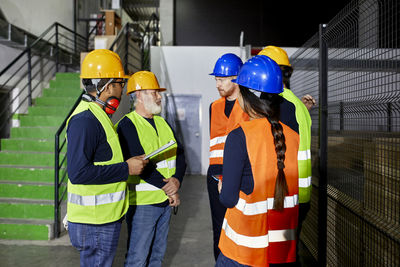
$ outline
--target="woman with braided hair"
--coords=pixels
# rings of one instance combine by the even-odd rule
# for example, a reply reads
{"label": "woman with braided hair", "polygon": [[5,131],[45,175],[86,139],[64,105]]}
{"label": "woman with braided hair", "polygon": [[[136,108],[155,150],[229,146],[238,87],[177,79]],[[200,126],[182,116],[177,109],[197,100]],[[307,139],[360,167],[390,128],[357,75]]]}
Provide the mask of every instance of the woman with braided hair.
{"label": "woman with braided hair", "polygon": [[287,266],[294,265],[296,261],[296,230],[298,218],[298,177],[297,154],[299,146],[298,125],[291,125],[294,117],[294,110],[285,108],[285,100],[278,94],[283,91],[281,70],[278,65],[267,56],[255,56],[246,62],[240,70],[238,77],[233,81],[240,85],[239,103],[243,110],[249,115],[250,121],[240,123],[239,127],[229,133],[224,147],[223,179],[220,185],[220,202],[228,208],[223,223],[219,246],[221,252],[215,266]]}

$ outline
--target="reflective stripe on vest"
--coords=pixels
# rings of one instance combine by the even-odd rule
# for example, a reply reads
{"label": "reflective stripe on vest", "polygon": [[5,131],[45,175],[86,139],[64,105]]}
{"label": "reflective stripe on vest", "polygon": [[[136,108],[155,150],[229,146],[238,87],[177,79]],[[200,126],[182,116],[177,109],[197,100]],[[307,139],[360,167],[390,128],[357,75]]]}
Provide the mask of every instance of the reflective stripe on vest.
{"label": "reflective stripe on vest", "polygon": [[[157,130],[145,119],[134,111],[125,115],[134,125],[138,134],[139,140],[146,155],[152,152],[172,140],[176,141],[172,130],[163,118],[159,116],[152,116]],[[130,193],[129,205],[145,205],[161,203],[168,199],[168,198],[163,190],[146,182],[138,176],[129,176],[128,181],[128,186]],[[156,164],[156,169],[163,177],[167,179],[171,177],[175,174],[176,164],[176,152],[177,146],[176,144],[157,155],[150,158],[153,164]],[[118,128],[118,123],[114,126]]]}
{"label": "reflective stripe on vest", "polygon": [[312,183],[312,180],[311,175],[310,177],[304,178],[299,178],[299,191],[301,188],[305,188],[306,189],[310,187]]}
{"label": "reflective stripe on vest", "polygon": [[223,154],[224,146],[228,133],[236,127],[240,122],[248,120],[248,116],[241,108],[237,100],[234,105],[230,114],[229,118],[226,117],[225,112],[225,103],[226,99],[224,97],[215,101],[211,104],[210,129],[210,152],[209,157],[210,161],[210,165],[223,164]]}
{"label": "reflective stripe on vest", "polygon": [[159,169],[167,168],[172,169],[176,168],[176,160],[172,160],[168,161],[166,160],[162,160],[164,161],[157,162],[156,166],[159,171],[161,170]]}
{"label": "reflective stripe on vest", "polygon": [[311,159],[311,152],[310,150],[307,150],[303,151],[299,151],[298,154],[298,160],[306,160]]}
{"label": "reflective stripe on vest", "polygon": [[[303,178],[301,174],[300,176],[300,172],[306,169],[308,167],[302,167],[302,165],[307,164],[307,161],[311,161],[311,151],[309,150],[305,150],[307,151],[300,151],[298,152],[299,170],[299,188],[308,189],[310,188],[311,190],[311,176],[305,177]],[[305,161],[306,162],[301,162],[301,161]],[[307,174],[303,174],[303,176],[305,175]]]}
{"label": "reflective stripe on vest", "polygon": [[76,194],[72,193],[68,193],[68,202],[78,205],[85,206],[93,206],[107,204],[114,203],[122,200],[125,199],[125,191],[126,190],[118,192],[105,194],[97,195],[83,196]]}
{"label": "reflective stripe on vest", "polygon": [[215,146],[215,145],[225,143],[227,136],[227,135],[224,136],[216,137],[210,140],[210,147]]}
{"label": "reflective stripe on vest", "polygon": [[[274,202],[274,198],[270,198],[266,199],[268,200],[251,203],[246,203],[246,200],[239,198],[237,205],[236,203],[236,208],[241,211],[244,215],[255,215],[260,214],[267,213],[268,210],[272,210],[273,208]],[[292,196],[286,196],[284,200],[284,208],[292,208],[298,205],[298,195],[296,194]]]}
{"label": "reflective stripe on vest", "polygon": [[161,190],[157,187],[148,183],[133,184],[129,183],[128,186],[129,190],[134,191],[158,191]]}
{"label": "reflective stripe on vest", "polygon": [[296,231],[298,220],[298,189],[298,172],[297,159],[299,143],[299,135],[287,126],[282,124],[286,147],[285,158],[285,175],[288,187],[288,194],[284,200],[284,208],[281,212],[273,209],[275,185],[277,171],[277,162],[274,141],[271,131],[271,126],[267,119],[263,118],[241,123],[245,137],[248,156],[252,170],[254,183],[253,192],[248,195],[240,190],[238,203],[232,208],[227,208],[219,242],[219,248],[225,256],[241,264],[253,266],[266,266],[270,263],[287,263],[296,261]]}
{"label": "reflective stripe on vest", "polygon": [[243,246],[250,248],[265,248],[269,246],[269,243],[296,240],[296,229],[274,230],[269,230],[267,235],[257,236],[247,236],[239,234],[232,229],[225,218],[222,225],[222,229],[226,232],[225,233],[232,241],[238,245]]}
{"label": "reflective stripe on vest", "polygon": [[[92,185],[72,184],[68,179],[68,199],[67,206],[68,220],[72,222],[92,224],[102,224],[117,221],[126,213],[129,207],[129,200],[127,196],[126,182],[120,182],[108,184]],[[108,165],[123,162],[123,158],[118,136],[114,129],[112,122],[106,114],[96,103],[81,101],[70,117],[67,122],[67,128],[69,122],[72,117],[84,111],[89,110],[95,116],[102,126],[105,132],[107,140],[112,152],[112,156],[110,160],[102,162],[94,162],[93,165]]]}
{"label": "reflective stripe on vest", "polygon": [[210,156],[209,154],[210,159],[213,158],[223,158],[223,156],[224,150],[212,150],[214,151],[210,151]]}
{"label": "reflective stripe on vest", "polygon": [[279,94],[284,98],[295,105],[295,110],[296,120],[299,126],[299,133],[300,139],[298,157],[299,184],[299,203],[306,203],[310,201],[312,185],[311,181],[312,173],[311,154],[310,150],[311,146],[311,127],[312,123],[311,118],[309,112],[305,106],[299,98],[295,96],[291,90],[285,88],[283,93]]}

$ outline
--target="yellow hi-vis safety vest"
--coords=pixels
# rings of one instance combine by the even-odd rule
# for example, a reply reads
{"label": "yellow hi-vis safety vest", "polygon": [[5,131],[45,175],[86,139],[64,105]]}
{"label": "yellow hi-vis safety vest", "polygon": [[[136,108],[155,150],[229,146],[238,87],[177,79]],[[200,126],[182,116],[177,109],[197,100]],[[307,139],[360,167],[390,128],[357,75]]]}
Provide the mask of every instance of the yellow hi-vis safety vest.
{"label": "yellow hi-vis safety vest", "polygon": [[[126,181],[107,184],[95,185],[72,184],[68,179],[68,200],[67,207],[68,221],[77,223],[98,224],[103,224],[119,220],[127,211],[129,207],[129,202]],[[99,162],[94,162],[94,165],[108,165],[124,162],[118,136],[111,121],[107,115],[96,103],[81,101],[68,120],[67,125],[73,116],[87,110],[91,111],[101,124],[105,132],[108,143],[112,151],[112,157],[109,161]]]}
{"label": "yellow hi-vis safety vest", "polygon": [[[171,140],[176,141],[172,130],[163,118],[159,116],[155,116],[153,117],[157,132],[150,123],[135,111],[134,111],[124,115],[130,119],[136,128],[140,142],[146,155],[166,144]],[[138,176],[129,176],[128,180],[129,196],[129,205],[148,205],[161,203],[168,199],[168,198],[163,190],[146,182]],[[161,175],[167,179],[172,177],[175,173],[176,169],[176,160],[177,146],[176,144],[149,159],[152,163],[157,165],[156,169]],[[116,129],[119,122],[115,126]]]}
{"label": "yellow hi-vis safety vest", "polygon": [[284,92],[279,94],[284,98],[295,105],[295,114],[299,127],[299,133],[300,141],[298,153],[298,162],[299,184],[299,203],[306,203],[310,202],[312,185],[311,181],[312,175],[311,150],[311,127],[312,121],[309,112],[305,106],[299,98],[295,96],[291,90],[284,88]]}

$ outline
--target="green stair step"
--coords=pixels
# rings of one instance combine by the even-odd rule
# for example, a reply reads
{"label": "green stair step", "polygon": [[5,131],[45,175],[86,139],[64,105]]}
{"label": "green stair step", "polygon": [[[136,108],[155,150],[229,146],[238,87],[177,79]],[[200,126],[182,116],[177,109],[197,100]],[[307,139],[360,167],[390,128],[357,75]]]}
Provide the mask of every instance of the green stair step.
{"label": "green stair step", "polygon": [[44,89],[43,92],[43,97],[78,97],[81,92],[81,90],[77,90],[80,88],[67,89],[61,88],[53,88],[51,89]]}
{"label": "green stair step", "polygon": [[0,182],[0,198],[18,198],[31,199],[54,200],[54,185],[51,183],[29,183],[7,182]]}
{"label": "green stair step", "polygon": [[71,109],[73,104],[72,103],[70,107],[66,107],[62,106],[63,107],[49,106],[32,106],[28,108],[28,114],[31,115],[45,115],[60,116],[65,114],[65,116],[69,114],[68,113]]}
{"label": "green stair step", "polygon": [[[6,151],[0,151],[0,165],[29,166],[35,166],[50,167],[54,166],[54,153],[44,152],[32,152]],[[62,152],[60,155],[65,156]],[[66,162],[63,163],[66,164]]]}
{"label": "green stair step", "polygon": [[[15,127],[11,128],[11,138],[25,138],[46,139],[53,139],[54,141],[56,131],[58,130],[59,126],[56,127],[52,126],[54,127],[49,126],[45,127],[41,126],[43,127]],[[64,129],[61,136],[65,136],[65,131]]]}
{"label": "green stair step", "polygon": [[19,139],[13,138],[15,139],[2,139],[1,142],[1,146],[2,150],[11,151],[42,151],[49,152],[54,151],[54,140],[44,139]]}
{"label": "green stair step", "polygon": [[20,118],[20,126],[24,127],[41,126],[48,126],[59,127],[65,119],[67,117],[61,116],[40,116],[42,115],[35,116],[31,116],[27,115],[29,116],[24,116]]}
{"label": "green stair step", "polygon": [[49,240],[54,237],[54,232],[53,228],[54,222],[51,220],[39,220],[17,219],[0,219],[0,238],[3,239],[33,240]]}
{"label": "green stair step", "polygon": [[54,183],[54,167],[45,168],[31,167],[17,167],[1,166],[0,164],[0,181],[20,181],[43,182]]}
{"label": "green stair step", "polygon": [[77,96],[71,97],[44,97],[36,98],[35,101],[35,106],[49,106],[64,107],[68,107],[71,109],[74,104],[76,101],[79,95],[79,93]]}
{"label": "green stair step", "polygon": [[80,73],[66,72],[63,73],[59,72],[61,73],[56,73],[56,80],[80,80]]}
{"label": "green stair step", "polygon": [[[11,139],[2,139],[1,142],[1,146],[2,150],[7,151],[25,151],[46,152],[53,152],[55,149],[55,144],[54,138],[50,139],[30,139],[15,138]],[[65,144],[61,151],[65,153],[66,151],[66,146]]]}
{"label": "green stair step", "polygon": [[80,80],[51,80],[49,84],[49,87],[52,88],[57,88],[74,89],[80,89]]}
{"label": "green stair step", "polygon": [[22,199],[11,199],[5,198],[0,200],[0,217],[3,218],[33,219],[46,219],[50,220],[54,219],[54,201],[42,201],[44,200],[39,201]]}

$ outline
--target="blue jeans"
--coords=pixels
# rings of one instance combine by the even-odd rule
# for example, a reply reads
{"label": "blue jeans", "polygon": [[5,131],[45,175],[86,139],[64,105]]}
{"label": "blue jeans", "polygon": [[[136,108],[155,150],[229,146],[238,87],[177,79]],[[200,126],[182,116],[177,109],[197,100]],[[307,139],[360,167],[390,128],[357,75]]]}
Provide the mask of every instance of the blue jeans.
{"label": "blue jeans", "polygon": [[249,265],[243,265],[225,256],[221,253],[220,253],[217,259],[215,267],[245,267]]}
{"label": "blue jeans", "polygon": [[[215,267],[250,267],[247,265],[243,265],[225,256],[221,253],[220,253],[216,262],[216,263]],[[274,264],[269,264],[270,267],[294,267],[299,266],[295,261],[294,263],[290,263]]]}
{"label": "blue jeans", "polygon": [[126,215],[126,219],[128,228],[128,250],[125,261],[125,267],[130,266],[139,267],[143,266],[156,267],[160,267],[166,250],[169,225],[171,214],[171,206],[160,207],[149,205],[141,205],[135,206],[131,205]]}
{"label": "blue jeans", "polygon": [[84,224],[68,222],[68,232],[72,244],[80,253],[80,266],[83,267],[87,266],[90,267],[101,267],[112,266],[113,260],[116,253],[121,227],[121,220],[114,222],[100,225]]}

